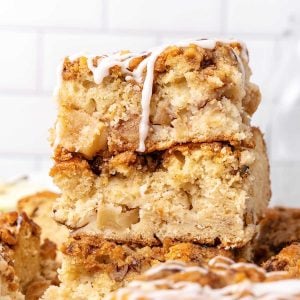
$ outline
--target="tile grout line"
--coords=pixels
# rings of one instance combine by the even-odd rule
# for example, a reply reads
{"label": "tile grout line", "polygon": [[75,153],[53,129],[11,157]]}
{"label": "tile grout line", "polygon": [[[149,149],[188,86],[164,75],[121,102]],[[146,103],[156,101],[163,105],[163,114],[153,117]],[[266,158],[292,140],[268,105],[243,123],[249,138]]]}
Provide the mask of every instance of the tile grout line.
{"label": "tile grout line", "polygon": [[37,31],[37,38],[36,49],[37,53],[36,62],[36,91],[38,95],[42,90],[43,82],[43,66],[42,62],[43,58],[43,32],[41,31]]}
{"label": "tile grout line", "polygon": [[39,96],[44,97],[48,97],[52,95],[51,91],[46,91],[41,89],[37,90],[31,90],[21,89],[17,90],[11,89],[0,89],[0,96],[17,96],[32,97]]}
{"label": "tile grout line", "polygon": [[[96,28],[96,29],[81,27],[82,28],[64,27],[56,27],[46,26],[42,27],[36,26],[22,26],[0,25],[0,30],[10,30],[15,32],[30,33],[34,33],[38,31],[44,34],[55,34],[59,35],[68,34],[80,35],[85,34],[91,35],[96,34],[101,34],[108,35],[112,34],[119,35],[123,35],[125,34],[129,36],[145,37],[145,35],[158,35],[163,36],[167,35],[170,36],[175,37],[179,35],[189,35],[193,36],[198,35],[214,35],[216,36],[223,33],[219,30],[215,31],[192,31],[186,30],[182,31],[162,30],[155,30],[147,29],[143,30],[137,29],[113,29],[105,26],[105,28]],[[238,35],[242,35],[248,38],[261,39],[275,39],[279,37],[281,33],[268,33],[260,32],[260,33],[242,32],[236,31],[231,34]]]}

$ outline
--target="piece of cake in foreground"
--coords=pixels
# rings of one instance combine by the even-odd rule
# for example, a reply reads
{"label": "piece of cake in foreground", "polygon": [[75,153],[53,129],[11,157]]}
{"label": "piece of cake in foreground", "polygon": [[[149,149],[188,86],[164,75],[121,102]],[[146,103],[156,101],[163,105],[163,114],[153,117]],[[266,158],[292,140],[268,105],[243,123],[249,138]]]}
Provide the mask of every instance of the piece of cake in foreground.
{"label": "piece of cake in foreground", "polygon": [[33,220],[36,224],[40,226],[41,230],[41,240],[43,241],[46,239],[50,240],[55,243],[58,249],[67,239],[69,232],[67,228],[59,224],[53,220],[52,215],[52,207],[55,201],[60,195],[56,193],[47,190],[32,194],[20,199],[17,204],[17,209],[20,213],[25,212],[29,218]]}
{"label": "piece of cake in foreground", "polygon": [[0,277],[0,297],[7,297],[7,299],[24,299],[24,294],[28,285],[39,276],[40,269],[39,242],[40,228],[35,224],[29,220],[25,214],[19,216],[17,213],[0,214]]}
{"label": "piece of cake in foreground", "polygon": [[220,257],[216,257],[203,266],[192,266],[177,262],[170,262],[156,266],[149,270],[137,280],[129,283],[127,287],[121,289],[107,296],[104,300],[147,300],[170,299],[191,300],[208,299],[212,300],[229,299],[289,299],[300,299],[300,280],[291,278],[289,274],[285,272],[273,272],[267,273],[262,269],[253,264],[235,263],[228,258]]}
{"label": "piece of cake in foreground", "polygon": [[[277,273],[266,273],[255,264],[232,264],[231,259],[237,262],[248,262],[252,261],[251,252],[255,252],[258,245],[252,241],[243,248],[231,249],[223,249],[198,245],[191,243],[179,243],[166,239],[162,245],[149,247],[130,243],[124,244],[104,240],[99,237],[89,236],[82,234],[69,239],[63,247],[63,265],[60,274],[61,286],[52,286],[47,290],[45,299],[70,299],[74,300],[93,299],[101,299],[108,293],[125,286],[130,282],[139,278],[139,276],[152,267],[166,261],[181,261],[189,264],[204,265],[212,259],[209,266],[219,266],[225,278],[218,278],[220,284],[234,284],[233,280],[241,281],[249,279],[253,281],[269,281],[273,275],[280,276],[276,279],[291,278],[300,279],[300,244],[293,244],[283,249],[279,254],[264,262],[262,266],[267,272],[276,271],[286,271]],[[214,285],[212,280],[216,280],[210,272],[206,278],[201,279],[209,285]],[[276,243],[277,239],[274,233],[268,237],[270,242]],[[242,290],[246,287],[250,288],[249,282],[245,282],[239,286]],[[233,265],[223,273],[222,268],[226,266]],[[288,208],[281,208],[280,210],[289,211],[294,209]],[[285,299],[291,299],[288,293]],[[214,258],[216,256],[222,256],[223,258]],[[270,218],[266,217],[268,222]]]}
{"label": "piece of cake in foreground", "polygon": [[66,57],[60,75],[62,79],[58,88],[58,100],[59,108],[57,122],[51,138],[55,149],[62,148],[70,152],[79,153],[90,159],[103,151],[113,154],[126,151],[152,152],[158,150],[164,150],[179,143],[222,141],[229,141],[234,144],[239,143],[249,143],[251,138],[250,117],[255,111],[260,101],[260,93],[257,87],[249,81],[251,73],[248,63],[247,50],[243,44],[235,41],[195,40],[186,42],[173,46],[167,46],[140,53],[123,52],[111,55]]}
{"label": "piece of cake in foreground", "polygon": [[260,263],[279,253],[283,247],[287,246],[295,242],[300,242],[300,208],[282,207],[274,207],[267,209],[264,217],[259,225],[260,229],[257,237],[254,242],[255,243],[254,247],[255,251],[254,254],[256,263]]}
{"label": "piece of cake in foreground", "polygon": [[134,152],[126,152],[110,158],[91,161],[75,156],[62,156],[61,161],[57,161],[51,172],[55,182],[62,191],[62,195],[54,205],[54,215],[57,221],[87,234],[101,235],[105,238],[123,242],[133,242],[149,245],[158,244],[166,238],[224,247],[242,247],[250,241],[256,232],[256,226],[269,202],[270,195],[269,166],[263,137],[259,130],[253,128],[255,148],[234,147],[226,143],[214,142],[216,143],[187,144],[173,147],[168,150],[147,155],[139,155]]}
{"label": "piece of cake in foreground", "polygon": [[208,247],[190,243],[177,243],[167,239],[162,245],[151,247],[128,243],[129,244],[120,244],[95,237],[80,235],[68,240],[62,249],[64,254],[62,268],[59,272],[59,276],[61,283],[58,287],[53,286],[48,289],[44,297],[46,300],[55,299],[71,299],[69,300],[101,299],[110,292],[124,286],[147,270],[152,266],[168,260],[179,260],[188,263],[201,264],[209,260],[217,255],[221,255],[233,259],[245,260],[244,251],[239,249],[233,250],[220,249],[213,247]]}
{"label": "piece of cake in foreground", "polygon": [[0,299],[9,300],[17,300],[21,299],[32,300],[36,300],[50,284],[57,284],[56,271],[57,266],[55,260],[55,246],[46,239],[43,245],[40,245],[40,228],[33,221],[29,219],[25,213],[19,214],[15,212],[9,213],[0,213]]}
{"label": "piece of cake in foreground", "polygon": [[263,263],[262,266],[268,271],[286,271],[290,274],[295,277],[300,278],[300,243],[294,243],[284,248],[283,248],[279,253]]}

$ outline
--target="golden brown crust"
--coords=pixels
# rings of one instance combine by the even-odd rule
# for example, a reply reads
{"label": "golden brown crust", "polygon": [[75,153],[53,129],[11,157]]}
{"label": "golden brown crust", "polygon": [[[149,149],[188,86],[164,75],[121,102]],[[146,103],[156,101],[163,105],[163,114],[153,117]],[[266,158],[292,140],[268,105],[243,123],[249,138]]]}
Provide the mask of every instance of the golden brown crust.
{"label": "golden brown crust", "polygon": [[[13,257],[12,255],[12,251],[9,247],[5,245],[3,247],[0,243],[0,261],[1,273],[0,278],[3,285],[3,286],[7,285],[7,288],[8,292],[17,292],[20,288],[19,281],[16,274],[14,267]],[[1,293],[3,293],[1,289],[0,291],[0,296],[2,295]]]}
{"label": "golden brown crust", "polygon": [[300,208],[277,207],[267,209],[265,215],[260,224],[260,232],[255,242],[255,261],[258,263],[265,261],[274,255],[278,254],[282,248],[294,242],[300,242]]}
{"label": "golden brown crust", "polygon": [[42,279],[41,277],[41,279],[31,282],[28,287],[26,290],[25,297],[26,300],[39,300],[47,289],[51,284],[52,283],[48,280]]}
{"label": "golden brown crust", "polygon": [[[222,142],[223,138],[218,141],[214,140],[200,143],[198,142],[192,142],[183,144],[173,145],[164,150],[151,149],[150,153],[143,153],[141,154],[135,151],[122,151],[113,155],[107,151],[102,152],[91,160],[86,159],[81,155],[74,152],[70,152],[66,149],[59,147],[55,148],[54,156],[55,164],[48,174],[53,177],[58,173],[64,172],[68,170],[70,171],[70,176],[75,175],[81,170],[86,169],[94,171],[95,170],[94,163],[98,169],[107,169],[107,167],[116,167],[121,165],[130,166],[134,165],[138,168],[152,160],[159,161],[162,165],[164,160],[167,161],[171,154],[177,151],[183,152],[195,149],[201,149],[217,153],[223,148],[228,153],[234,153],[238,157],[241,151],[246,149],[248,147],[252,148],[256,146],[255,139],[249,140],[247,145],[245,144],[241,145],[237,144],[233,141]],[[253,127],[252,128],[253,135],[261,135],[260,129]],[[264,140],[262,140],[263,144],[263,150],[266,151],[266,145]]]}
{"label": "golden brown crust", "polygon": [[47,239],[46,238],[41,246],[40,250],[40,254],[43,259],[48,259],[55,260],[56,257],[57,245],[51,241]]}
{"label": "golden brown crust", "polygon": [[269,272],[272,271],[287,271],[291,276],[296,278],[300,278],[300,243],[296,243],[282,249],[278,254],[272,257],[261,265]]}
{"label": "golden brown crust", "polygon": [[251,116],[254,114],[258,107],[261,101],[261,94],[259,89],[255,84],[251,83],[248,88],[245,98],[243,100],[246,112]]}
{"label": "golden brown crust", "polygon": [[[116,128],[112,128],[111,133],[114,138],[120,140],[120,144],[113,144],[109,147],[109,151],[110,155],[113,155],[128,151],[136,151],[138,142],[138,136],[134,135],[135,134],[130,135],[131,132],[138,131],[139,124],[138,120],[131,120],[125,123]],[[218,141],[222,141],[227,142],[234,146],[244,146],[250,148],[255,146],[250,138],[248,138],[242,141],[237,141],[233,135],[218,134],[211,138],[198,138],[196,137],[188,141],[181,142],[189,144],[189,142],[197,144],[202,143],[212,143]],[[163,151],[170,148],[175,147],[179,144],[182,144],[175,141],[169,141],[161,144],[155,143],[150,140],[147,143],[147,147],[144,153],[151,153],[157,151]],[[134,124],[131,123],[134,122]]]}
{"label": "golden brown crust", "polygon": [[62,161],[58,163],[55,164],[51,169],[49,174],[53,177],[57,174],[62,174],[65,172],[69,172],[67,173],[71,175],[70,176],[75,175],[84,170],[90,170],[89,166],[88,161],[81,159],[80,158],[75,156],[70,159],[66,161]]}
{"label": "golden brown crust", "polygon": [[[25,212],[20,213],[14,212],[6,213],[0,214],[0,298],[11,297],[7,299],[25,299],[31,300],[38,299],[37,295],[41,296],[45,289],[51,284],[58,284],[56,270],[58,266],[55,262],[56,252],[56,245],[46,239],[42,247],[40,244],[40,237],[41,229],[35,222],[28,218]],[[22,202],[22,205],[26,205],[27,200]],[[53,194],[44,193],[43,196],[48,195],[48,196]]]}
{"label": "golden brown crust", "polygon": [[40,227],[36,224],[30,219],[28,217],[25,213],[18,214],[17,212],[10,212],[6,213],[0,214],[0,240],[1,244],[5,244],[9,246],[13,246],[17,244],[18,239],[18,235],[21,228],[21,224],[28,224],[28,228],[30,228],[31,234],[33,236],[39,237],[40,233]]}
{"label": "golden brown crust", "polygon": [[[197,70],[204,69],[204,74],[202,75],[209,74],[215,67],[214,60],[221,57],[230,61],[232,65],[237,65],[238,63],[232,49],[235,49],[239,54],[242,50],[241,44],[233,42],[229,44],[219,43],[219,41],[214,49],[207,49],[201,48],[196,45],[191,43],[189,46],[185,47],[171,46],[166,48],[158,57],[153,70],[157,73],[162,73],[173,64],[173,58],[179,56],[183,56],[185,60],[189,62],[191,68]],[[64,80],[75,80],[84,78],[92,74],[88,67],[86,57],[81,57],[71,62],[67,56],[64,61],[62,75]],[[129,64],[129,69],[132,71],[137,68],[140,63],[148,56],[146,55],[142,55],[132,59]],[[119,66],[115,66],[110,69],[110,75],[113,77],[123,76]],[[96,67],[98,59],[102,56],[96,56],[93,60],[94,67]]]}
{"label": "golden brown crust", "polygon": [[0,213],[0,266],[1,270],[0,275],[0,280],[2,287],[0,290],[0,296],[9,296],[19,298],[26,290],[27,286],[35,277],[39,275],[40,266],[39,253],[39,246],[40,230],[39,226],[29,219],[25,213],[19,214],[16,212],[11,212],[7,213]]}
{"label": "golden brown crust", "polygon": [[[111,156],[104,153],[96,157],[92,160],[88,160],[75,153],[70,153],[65,150],[55,157],[56,162],[50,172],[50,176],[53,176],[67,172],[71,178],[84,170],[87,172],[92,171],[96,176],[104,172],[108,174],[113,173],[119,167],[133,167],[137,169],[143,169],[154,172],[157,167],[167,164],[170,157],[175,153],[185,152],[188,153],[193,150],[200,149],[208,153],[213,153],[220,157],[226,154],[233,154],[237,157],[239,157],[241,152],[246,148],[234,147],[226,142],[213,142],[209,143],[190,143],[174,146],[162,151],[157,151],[147,154],[140,154],[134,151],[127,151]],[[223,149],[222,154],[219,152]],[[66,157],[65,153],[69,153]]]}
{"label": "golden brown crust", "polygon": [[44,199],[49,199],[49,201],[54,200],[59,196],[59,194],[49,191],[42,191],[35,194],[28,196],[24,197],[18,201],[17,206],[17,210],[20,211],[26,211],[27,215],[31,218],[34,217],[35,212],[36,208],[44,202],[47,201]]}
{"label": "golden brown crust", "polygon": [[25,212],[34,222],[40,226],[42,230],[41,235],[42,241],[47,239],[52,241],[56,243],[58,248],[67,237],[69,233],[65,227],[59,225],[53,220],[52,215],[52,207],[55,201],[60,195],[56,193],[49,191],[45,190],[29,196],[23,198],[18,201],[17,208],[18,212]]}
{"label": "golden brown crust", "polygon": [[121,271],[124,277],[129,272],[141,272],[147,269],[154,264],[170,260],[181,260],[181,261],[197,263],[208,260],[218,255],[234,258],[239,257],[233,251],[229,250],[220,249],[213,247],[208,247],[190,243],[179,243],[166,238],[163,245],[150,247],[132,243],[124,244],[106,240],[98,236],[91,236],[83,234],[76,236],[68,241],[62,248],[63,253],[77,265],[78,269],[86,270],[84,272],[104,272],[109,273],[115,280]]}

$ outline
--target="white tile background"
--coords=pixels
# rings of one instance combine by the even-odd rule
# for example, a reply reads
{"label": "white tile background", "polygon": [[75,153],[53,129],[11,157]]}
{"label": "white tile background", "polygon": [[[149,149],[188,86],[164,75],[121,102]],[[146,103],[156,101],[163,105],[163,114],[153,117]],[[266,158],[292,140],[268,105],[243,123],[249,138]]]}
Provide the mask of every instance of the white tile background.
{"label": "white tile background", "polygon": [[[149,0],[26,0],[0,0],[0,169],[0,177],[9,178],[28,173],[47,172],[50,164],[49,159],[51,153],[47,141],[48,129],[53,123],[55,116],[55,106],[51,95],[56,79],[56,67],[63,56],[79,51],[100,52],[110,52],[122,48],[141,50],[162,43],[182,38],[216,36],[234,37],[245,40],[250,52],[250,64],[253,70],[253,81],[260,85],[263,93],[263,101],[254,118],[254,123],[259,125],[265,131],[271,160],[273,191],[273,203],[300,205],[300,98],[294,109],[288,114],[281,116],[281,110],[277,108],[285,103],[276,104],[270,93],[274,67],[278,61],[274,51],[285,29],[292,14],[300,14],[300,0],[294,0]],[[284,128],[296,128],[292,130]]]}

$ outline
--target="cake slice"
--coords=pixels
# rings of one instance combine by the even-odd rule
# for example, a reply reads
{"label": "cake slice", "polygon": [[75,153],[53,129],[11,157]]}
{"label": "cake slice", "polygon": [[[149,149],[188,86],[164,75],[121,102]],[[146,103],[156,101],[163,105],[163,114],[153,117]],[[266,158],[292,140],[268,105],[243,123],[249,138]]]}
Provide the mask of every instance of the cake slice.
{"label": "cake slice", "polygon": [[101,299],[110,292],[124,286],[154,265],[170,260],[179,260],[188,263],[193,263],[198,265],[206,262],[217,255],[221,255],[233,259],[245,260],[244,254],[244,250],[230,250],[220,249],[213,247],[207,247],[190,243],[179,243],[169,240],[165,240],[163,244],[158,246],[143,246],[135,244],[121,244],[101,239],[100,237],[93,237],[84,235],[80,235],[69,240],[63,247],[63,262],[59,277],[61,281],[60,287],[50,287],[44,295],[44,299],[74,299],[78,300],[89,299]]}
{"label": "cake slice", "polygon": [[55,251],[55,247],[49,242],[45,242],[41,247],[40,242],[40,228],[33,221],[29,219],[25,213],[19,214],[15,212],[9,213],[0,213],[0,299],[7,300],[25,299],[30,300],[34,300],[41,296],[46,288],[51,284],[57,284],[56,274]]}
{"label": "cake slice", "polygon": [[132,299],[147,300],[170,299],[190,300],[209,299],[213,300],[224,299],[300,299],[300,279],[291,279],[287,273],[283,272],[273,272],[267,273],[262,269],[253,264],[235,263],[227,258],[221,257],[216,257],[210,261],[205,265],[199,267],[176,262],[170,262],[156,266],[149,270],[137,280],[128,284],[128,286],[117,291],[106,297],[105,300],[127,300]]}
{"label": "cake slice", "polygon": [[22,293],[25,293],[27,286],[40,275],[40,259],[39,252],[40,242],[39,237],[40,233],[40,229],[36,224],[29,220],[25,214],[19,215],[16,213],[8,213],[6,214],[0,214],[0,258],[1,262],[0,283],[0,297],[11,297],[11,299],[18,298],[22,299]]}
{"label": "cake slice", "polygon": [[179,145],[163,151],[140,155],[135,152],[125,152],[108,158],[98,157],[91,161],[75,155],[62,155],[51,171],[54,181],[62,191],[62,195],[54,205],[54,216],[57,221],[65,224],[80,233],[95,235],[121,242],[132,242],[148,245],[159,244],[166,238],[187,242],[195,242],[207,245],[216,245],[222,247],[242,247],[250,241],[256,232],[256,226],[264,212],[270,197],[269,169],[265,146],[260,130],[253,128],[255,148],[234,147],[230,144],[221,142]]}
{"label": "cake slice", "polygon": [[278,207],[268,208],[259,226],[260,227],[258,235],[254,242],[254,251],[255,261],[258,263],[268,260],[272,256],[278,254],[283,248],[295,242],[300,242],[300,208]]}
{"label": "cake slice", "polygon": [[66,241],[69,233],[68,229],[66,227],[56,223],[53,219],[52,214],[52,207],[55,201],[60,195],[56,193],[49,191],[43,191],[27,196],[19,200],[17,204],[17,210],[20,212],[25,212],[34,222],[40,226],[41,230],[41,240],[43,241],[46,239],[50,240],[56,244],[58,248]]}
{"label": "cake slice", "polygon": [[262,266],[268,271],[287,271],[291,276],[296,277],[300,279],[300,243],[295,243],[283,248],[279,253],[263,263]]}
{"label": "cake slice", "polygon": [[247,49],[241,42],[208,40],[204,39],[177,43],[177,45],[167,45],[140,53],[125,51],[111,55],[66,57],[59,74],[60,80],[58,88],[58,115],[55,128],[52,133],[52,145],[56,151],[62,149],[80,154],[90,159],[104,151],[110,155],[127,151],[151,152],[165,150],[180,143],[222,141],[229,141],[233,144],[250,143],[252,134],[249,123],[250,117],[255,111],[260,101],[260,93],[257,87],[249,81],[251,73],[248,63]]}

